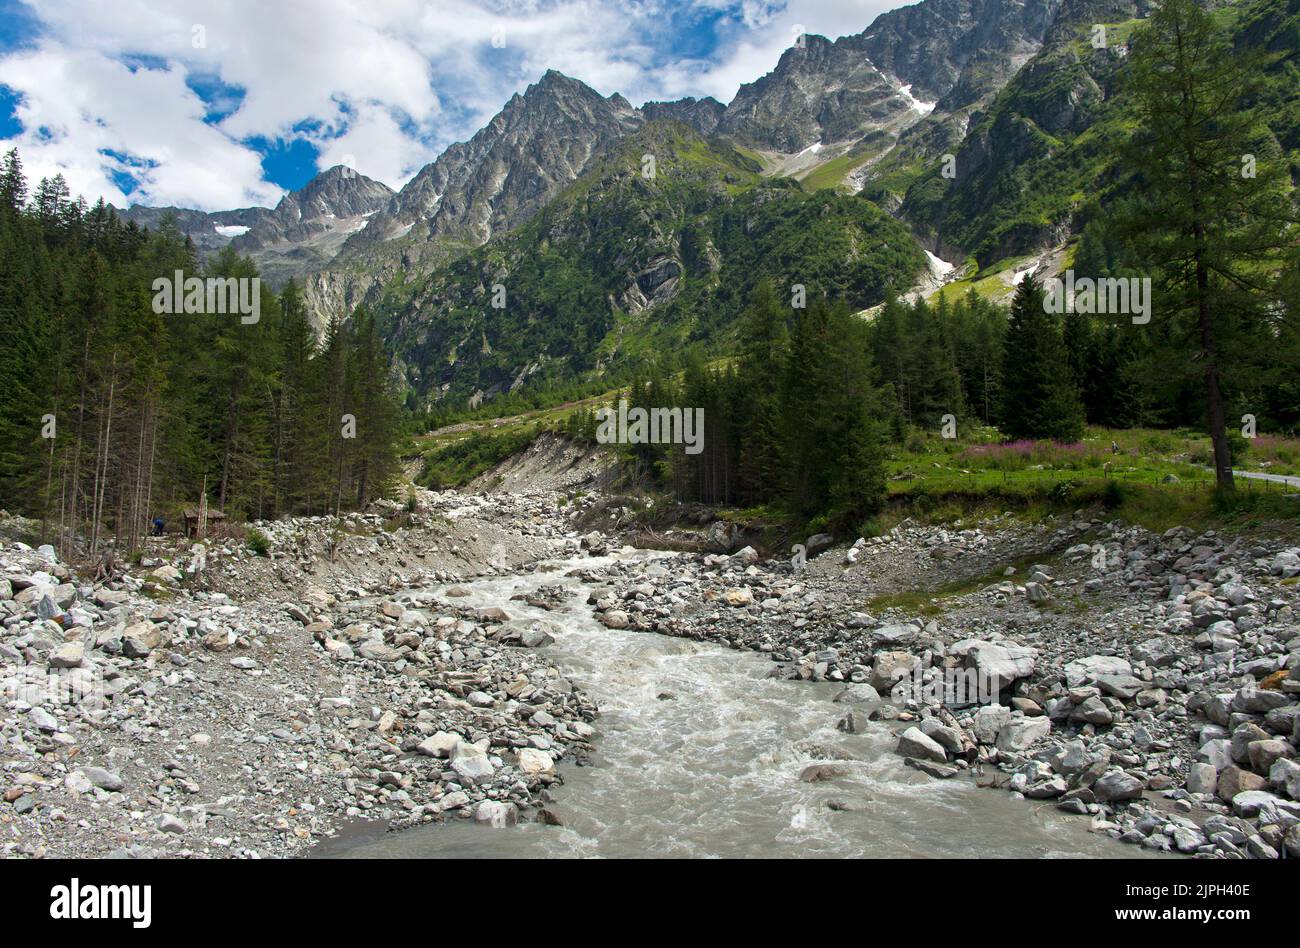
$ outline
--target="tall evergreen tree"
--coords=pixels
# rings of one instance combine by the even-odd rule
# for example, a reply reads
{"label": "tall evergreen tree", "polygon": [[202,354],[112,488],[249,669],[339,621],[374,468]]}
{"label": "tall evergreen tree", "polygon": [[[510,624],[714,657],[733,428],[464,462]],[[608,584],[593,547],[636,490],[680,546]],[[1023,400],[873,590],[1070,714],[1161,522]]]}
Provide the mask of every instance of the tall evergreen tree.
{"label": "tall evergreen tree", "polygon": [[737,409],[737,427],[743,438],[738,474],[739,493],[743,502],[756,503],[767,493],[767,487],[778,474],[781,464],[781,442],[779,389],[776,383],[783,375],[788,354],[789,337],[786,319],[789,309],[781,305],[769,281],[760,281],[752,295],[748,308],[741,322],[741,354],[737,385],[741,395]]}
{"label": "tall evergreen tree", "polygon": [[1045,310],[1043,289],[1033,274],[1027,274],[1018,286],[1012,303],[1004,356],[1001,425],[1004,434],[1016,438],[1052,439],[1071,443],[1083,435],[1084,411],[1074,384],[1059,328],[1054,317]]}
{"label": "tall evergreen tree", "polygon": [[1251,337],[1242,329],[1268,312],[1273,278],[1285,257],[1294,257],[1287,175],[1249,102],[1261,65],[1230,48],[1213,17],[1194,0],[1164,0],[1133,39],[1129,66],[1139,128],[1124,153],[1138,177],[1138,195],[1124,223],[1157,277],[1156,307],[1164,318],[1187,324],[1203,374],[1205,409],[1213,449],[1216,480],[1221,490],[1234,487],[1226,421],[1224,373],[1238,340]]}

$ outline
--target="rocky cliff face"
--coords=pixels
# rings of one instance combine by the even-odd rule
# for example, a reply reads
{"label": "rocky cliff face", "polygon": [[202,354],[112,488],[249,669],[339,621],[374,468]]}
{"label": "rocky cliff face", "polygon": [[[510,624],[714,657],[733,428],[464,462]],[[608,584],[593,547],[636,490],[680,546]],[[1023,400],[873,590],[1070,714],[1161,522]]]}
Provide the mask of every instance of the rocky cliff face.
{"label": "rocky cliff face", "polygon": [[646,121],[668,120],[681,122],[690,126],[703,135],[708,136],[714,134],[726,110],[726,106],[711,97],[700,99],[689,97],[669,102],[646,102],[640,110]]}
{"label": "rocky cliff face", "polygon": [[140,226],[157,228],[169,215],[181,231],[191,237],[201,255],[213,254],[228,245],[257,262],[263,277],[278,287],[291,278],[300,279],[323,268],[334,258],[348,236],[365,227],[369,217],[392,199],[393,190],[347,167],[336,166],[318,174],[302,188],[285,196],[274,209],[252,208],[208,213],[191,209],[134,207],[118,212],[124,219],[136,221]]}
{"label": "rocky cliff face", "polygon": [[132,221],[144,228],[157,229],[166,218],[171,218],[177,228],[191,239],[200,253],[214,252],[229,244],[235,235],[244,233],[262,221],[271,212],[266,208],[256,207],[217,212],[208,212],[171,206],[155,207],[135,205],[125,209],[114,209],[123,220]]}
{"label": "rocky cliff face", "polygon": [[929,0],[880,15],[865,32],[833,41],[811,34],[785,53],[772,73],[742,87],[719,122],[719,131],[751,146],[788,154],[813,146],[856,141],[883,127],[912,124],[938,107],[948,110],[961,107],[1000,87],[1040,46],[1060,0]]}
{"label": "rocky cliff face", "polygon": [[354,247],[413,234],[413,239],[450,237],[478,244],[523,222],[582,172],[592,158],[642,124],[642,116],[619,94],[605,98],[583,83],[550,70],[522,95],[515,95],[495,118],[469,141],[453,145],[433,163],[423,168],[351,242]]}
{"label": "rocky cliff face", "polygon": [[232,241],[233,246],[241,252],[246,253],[283,243],[307,243],[328,235],[351,232],[365,226],[367,218],[389,202],[394,193],[390,188],[340,164],[320,173],[301,189],[285,196],[274,210],[264,215],[250,231]]}

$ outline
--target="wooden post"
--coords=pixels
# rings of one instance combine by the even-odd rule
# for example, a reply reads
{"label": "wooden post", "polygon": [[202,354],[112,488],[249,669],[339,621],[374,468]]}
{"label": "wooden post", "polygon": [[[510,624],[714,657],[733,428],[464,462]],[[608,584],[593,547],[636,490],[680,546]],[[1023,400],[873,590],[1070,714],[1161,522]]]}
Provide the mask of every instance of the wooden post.
{"label": "wooden post", "polygon": [[203,481],[202,493],[200,501],[198,523],[196,532],[197,534],[196,539],[204,539],[206,530],[207,507],[206,494],[206,485],[207,477],[205,473]]}

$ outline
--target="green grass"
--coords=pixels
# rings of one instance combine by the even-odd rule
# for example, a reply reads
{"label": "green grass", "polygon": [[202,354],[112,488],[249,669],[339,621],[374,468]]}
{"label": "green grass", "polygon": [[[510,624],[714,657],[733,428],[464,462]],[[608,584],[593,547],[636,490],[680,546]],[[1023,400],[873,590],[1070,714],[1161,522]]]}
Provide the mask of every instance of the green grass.
{"label": "green grass", "polygon": [[[1204,467],[1210,458],[1208,438],[1196,431],[1145,429],[1118,430],[1090,427],[1080,448],[1068,449],[1044,443],[1023,457],[996,449],[983,456],[978,446],[996,441],[996,431],[975,428],[962,439],[945,440],[935,435],[912,432],[904,445],[896,447],[886,459],[889,514],[878,522],[910,516],[932,523],[949,523],[1009,510],[1030,521],[1096,505],[1127,521],[1160,531],[1174,526],[1251,528],[1276,526],[1292,531],[1300,517],[1300,491],[1279,484],[1238,478],[1236,494],[1224,499],[1215,493],[1212,473]],[[1112,440],[1120,449],[1111,454]]]}
{"label": "green grass", "polygon": [[805,190],[814,191],[838,187],[845,184],[845,180],[850,173],[873,158],[878,152],[860,153],[862,152],[851,152],[829,160],[819,165],[800,180]]}
{"label": "green grass", "polygon": [[[964,297],[973,289],[981,297],[994,302],[1008,303],[1015,292],[1015,287],[1009,284],[1009,272],[1013,273],[1034,260],[1034,256],[1019,256],[1002,259],[988,266],[981,268],[967,276],[944,285],[929,296],[927,302],[936,302],[940,296],[951,302]],[[1073,246],[1068,252],[1068,259],[1073,260]]]}
{"label": "green grass", "polygon": [[[1016,581],[1017,576],[1023,577],[1031,565],[1047,562],[1041,553],[1011,560],[992,570],[978,575],[959,579],[929,589],[900,591],[869,598],[865,604],[867,611],[874,613],[896,608],[905,613],[932,616],[941,614],[945,609],[945,600],[958,598],[1004,581]],[[1009,577],[1004,574],[1008,566],[1015,567],[1015,573]]]}

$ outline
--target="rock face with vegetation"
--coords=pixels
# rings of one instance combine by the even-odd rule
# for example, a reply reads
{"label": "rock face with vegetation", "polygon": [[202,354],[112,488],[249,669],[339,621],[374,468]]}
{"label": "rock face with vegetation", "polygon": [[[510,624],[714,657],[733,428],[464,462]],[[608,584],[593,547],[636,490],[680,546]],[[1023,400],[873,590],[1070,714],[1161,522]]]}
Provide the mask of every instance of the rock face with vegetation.
{"label": "rock face with vegetation", "polygon": [[[1043,0],[925,0],[920,4],[883,14],[860,33],[832,41],[817,35],[802,36],[769,74],[743,86],[728,106],[711,99],[650,102],[638,110],[619,95],[601,96],[582,82],[552,70],[508,104],[468,142],[455,144],[393,195],[362,176],[353,178],[351,199],[337,200],[327,171],[273,211],[179,212],[178,223],[208,252],[233,239],[236,249],[252,254],[278,287],[290,275],[302,281],[310,316],[319,330],[360,304],[375,306],[395,287],[400,297],[410,276],[439,270],[470,249],[520,228],[594,167],[606,160],[647,122],[680,121],[700,135],[762,151],[767,172],[793,171],[802,177],[825,164],[815,180],[837,185],[870,154],[878,158],[904,131],[938,110],[927,128],[963,125],[968,109],[1001,87],[1036,50],[1052,21],[1057,4]],[[299,228],[285,223],[297,209],[339,204],[327,229],[316,216]],[[629,222],[615,218],[593,222],[608,244],[634,236],[620,231]],[[559,312],[561,322],[582,321],[585,297],[573,297]],[[133,208],[125,214],[143,224],[158,225],[162,209]],[[423,314],[426,320],[456,319],[446,305]],[[456,387],[457,394],[493,388],[493,384]],[[654,307],[660,301],[652,296],[630,302]],[[910,283],[911,272],[897,275],[899,284]],[[551,318],[549,313],[535,312],[529,319]]]}
{"label": "rock face with vegetation", "polygon": [[[1152,7],[1133,0],[926,0],[879,16],[861,32],[834,40],[803,36],[768,74],[744,85],[730,104],[691,99],[634,106],[552,70],[511,102],[469,141],[454,145],[391,196],[358,175],[351,199],[336,198],[326,173],[275,211],[248,210],[181,217],[207,253],[220,244],[213,227],[252,226],[233,245],[252,254],[272,280],[305,275],[304,302],[317,332],[362,305],[375,310],[415,404],[459,407],[520,389],[634,374],[652,354],[734,352],[736,307],[729,271],[742,275],[740,297],[756,273],[864,308],[878,303],[885,285],[902,294],[918,282],[918,243],[945,259],[995,273],[1010,261],[1053,248],[1072,247],[1076,265],[1100,276],[1140,269],[1116,213],[1142,187],[1137,168],[1120,156],[1135,103],[1128,54]],[[1259,80],[1243,101],[1257,123],[1251,149],[1294,155],[1300,133],[1294,87],[1296,12],[1285,0],[1243,0],[1214,7],[1212,18],[1227,47],[1250,57]],[[820,229],[807,244],[737,247],[728,235],[739,224],[762,236],[767,213]],[[517,260],[551,255],[557,285],[540,294]],[[283,225],[299,205],[347,205],[329,224]],[[858,196],[827,210],[793,201],[791,177],[806,191]],[[883,208],[912,232],[862,229],[841,211],[862,220]],[[631,193],[625,185],[652,154],[663,184]],[[504,310],[487,312],[483,302],[494,285],[508,289]],[[579,233],[592,253],[558,255]],[[131,218],[157,225],[158,210],[134,208]],[[683,158],[693,158],[689,189],[682,186]],[[678,121],[703,141],[683,142]],[[608,192],[620,180],[624,186],[615,207]]]}
{"label": "rock face with vegetation", "polygon": [[[835,193],[808,194],[790,183],[761,178],[756,164],[729,146],[705,140],[684,124],[652,122],[591,169],[525,225],[388,297],[395,352],[405,367],[412,387],[426,399],[442,398],[444,392],[489,397],[550,378],[580,376],[612,365],[624,370],[730,331],[759,273],[780,285],[804,284],[813,296],[828,293],[864,306],[879,302],[896,274],[918,272],[924,260],[904,228],[872,205]],[[502,308],[493,307],[494,286],[504,295]],[[654,156],[653,174],[645,173],[644,155]]]}

